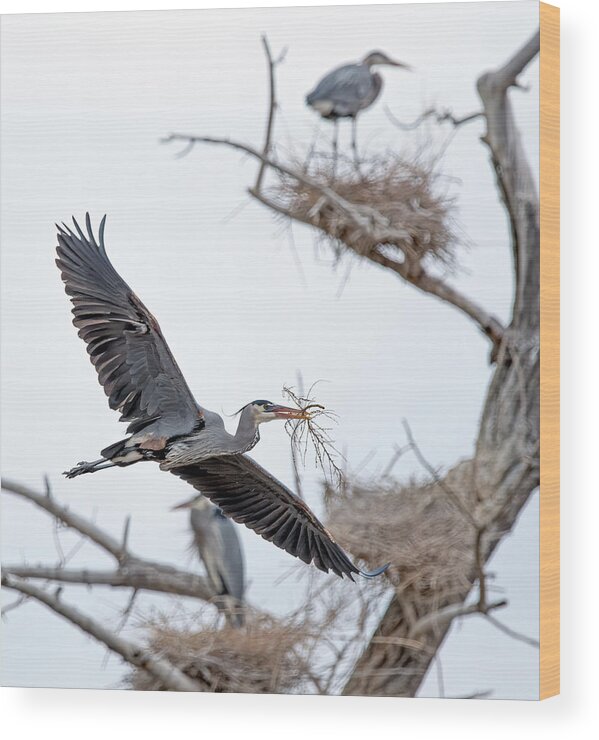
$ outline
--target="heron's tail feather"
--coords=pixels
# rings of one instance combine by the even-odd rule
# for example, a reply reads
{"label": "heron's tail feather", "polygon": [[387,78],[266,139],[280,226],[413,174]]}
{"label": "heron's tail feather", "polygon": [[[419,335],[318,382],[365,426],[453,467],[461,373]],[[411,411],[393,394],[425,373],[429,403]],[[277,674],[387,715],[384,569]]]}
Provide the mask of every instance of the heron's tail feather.
{"label": "heron's tail feather", "polygon": [[390,563],[388,563],[372,571],[368,572],[359,570],[359,574],[365,578],[369,579],[377,577],[382,574],[386,572],[390,565]]}
{"label": "heron's tail feather", "polygon": [[100,454],[106,459],[110,459],[114,457],[120,453],[124,451],[125,446],[129,438],[126,438],[110,445],[103,449]]}

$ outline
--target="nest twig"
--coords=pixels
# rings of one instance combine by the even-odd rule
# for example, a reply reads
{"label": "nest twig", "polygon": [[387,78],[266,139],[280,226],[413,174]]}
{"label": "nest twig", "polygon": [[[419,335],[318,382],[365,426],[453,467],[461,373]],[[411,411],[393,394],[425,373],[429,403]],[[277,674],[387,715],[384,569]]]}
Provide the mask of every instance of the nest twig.
{"label": "nest twig", "polygon": [[285,386],[282,391],[284,396],[294,405],[303,411],[304,415],[302,419],[287,421],[285,427],[291,441],[293,465],[297,469],[299,463],[305,468],[309,450],[313,450],[315,466],[321,469],[328,483],[334,486],[340,485],[343,479],[343,472],[338,462],[342,457],[340,452],[335,448],[333,439],[330,434],[331,427],[322,426],[324,419],[336,424],[337,415],[316,402],[312,394],[315,382],[304,396],[297,394],[293,388]]}
{"label": "nest twig", "polygon": [[[147,648],[151,654],[166,659],[198,684],[200,691],[222,693],[281,693],[336,694],[342,689],[347,671],[362,650],[385,603],[385,585],[382,581],[349,585],[345,582],[325,580],[309,571],[302,576],[309,579],[302,603],[286,617],[278,618],[248,609],[245,627],[238,629],[227,626],[220,628],[202,612],[189,613],[185,610],[167,614],[162,613],[140,621],[138,625],[147,631]],[[156,677],[151,676],[142,668],[134,668],[126,678],[127,687],[137,690],[167,690]]]}
{"label": "nest twig", "polygon": [[[291,693],[299,688],[308,671],[301,648],[311,635],[301,626],[262,615],[251,614],[244,629],[226,626],[222,628],[173,625],[171,618],[163,615],[148,622],[148,646],[153,654],[163,656],[198,683],[203,691],[221,693]],[[127,683],[135,690],[165,690],[159,682],[144,671],[136,670],[128,675]]]}
{"label": "nest twig", "polygon": [[472,528],[449,499],[443,495],[435,481],[423,482],[414,480],[405,484],[389,479],[370,483],[346,482],[342,496],[328,497],[328,511],[327,526],[337,541],[350,551],[357,558],[374,567],[383,560],[391,561],[391,577],[396,583],[414,585],[421,591],[433,590],[448,596],[466,587],[473,564],[473,545]]}
{"label": "nest twig", "polygon": [[302,169],[312,182],[329,187],[360,215],[363,224],[370,223],[370,228],[357,227],[356,222],[317,189],[295,178],[281,175],[277,184],[270,188],[269,196],[294,218],[317,227],[332,239],[341,254],[345,246],[358,255],[367,255],[383,246],[410,259],[420,261],[428,257],[450,268],[454,267],[454,252],[459,240],[453,217],[454,201],[439,184],[440,176],[433,164],[404,158],[391,153],[361,162],[359,171],[349,166],[339,172],[334,159],[330,155],[319,153]]}

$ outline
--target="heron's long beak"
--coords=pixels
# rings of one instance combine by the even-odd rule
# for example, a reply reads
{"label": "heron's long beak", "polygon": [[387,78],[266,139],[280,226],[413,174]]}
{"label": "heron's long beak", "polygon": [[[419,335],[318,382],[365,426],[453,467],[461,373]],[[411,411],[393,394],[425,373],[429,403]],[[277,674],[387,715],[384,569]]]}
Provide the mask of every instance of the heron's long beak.
{"label": "heron's long beak", "polygon": [[414,71],[413,67],[407,64],[398,61],[392,60],[390,60],[390,65],[405,69],[407,71]]}
{"label": "heron's long beak", "polygon": [[170,510],[173,511],[187,509],[191,508],[197,497],[193,497],[190,499],[182,502],[176,505],[172,506]]}
{"label": "heron's long beak", "polygon": [[284,419],[306,419],[310,417],[306,412],[301,409],[287,407],[279,405],[273,405],[270,409],[271,412],[274,413],[277,418]]}

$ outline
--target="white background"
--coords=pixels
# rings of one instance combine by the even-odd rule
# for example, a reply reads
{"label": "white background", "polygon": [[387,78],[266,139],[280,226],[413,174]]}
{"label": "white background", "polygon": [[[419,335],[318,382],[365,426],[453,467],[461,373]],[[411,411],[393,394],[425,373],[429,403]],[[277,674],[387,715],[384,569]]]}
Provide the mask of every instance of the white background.
{"label": "white background", "polygon": [[[401,133],[386,118],[383,101],[411,121],[431,102],[466,113],[480,106],[474,83],[480,72],[509,57],[538,27],[538,6],[530,0],[507,4],[413,5],[267,9],[113,13],[63,13],[5,16],[2,26],[2,476],[37,487],[46,471],[56,496],[118,537],[126,515],[133,517],[129,540],[132,551],[181,566],[189,565],[187,517],[168,511],[188,490],[176,477],[161,475],[154,465],[140,465],[68,481],[59,472],[123,434],[96,384],[95,374],[73,327],[54,261],[54,221],[68,214],[108,214],[106,240],[112,261],[153,310],[196,397],[208,408],[229,413],[253,398],[280,399],[282,383],[293,383],[299,367],[308,383],[323,377],[316,397],[340,416],[332,434],[353,472],[376,477],[387,466],[393,444],[405,441],[400,418],[407,417],[428,458],[443,468],[471,455],[492,370],[486,338],[458,312],[407,285],[375,266],[347,260],[336,270],[324,245],[315,256],[313,229],[295,225],[293,237],[300,273],[286,234],[266,208],[249,200],[246,189],[256,163],[216,147],[199,147],[183,160],[174,158],[180,147],[159,146],[158,137],[171,130],[219,132],[248,142],[262,141],[265,113],[265,62],[258,36],[266,32],[274,49],[289,45],[287,59],[277,72],[280,107],[274,136],[281,155],[310,142],[320,127],[319,148],[330,149],[331,125],[317,122],[303,95],[328,68],[374,47],[395,49],[419,71],[387,74],[383,97],[359,123],[360,150],[413,150],[430,136],[433,151],[446,145],[438,186],[457,198],[458,270],[448,279],[505,322],[509,315],[513,278],[507,221],[486,152],[479,139],[485,129],[481,119],[457,131],[432,125]],[[105,660],[105,649],[35,602],[28,602],[2,624],[2,685],[65,688],[118,688],[128,668],[117,659]],[[484,619],[456,621],[418,695],[461,696],[491,690],[494,699],[537,699],[539,650],[512,639]],[[505,625],[533,638],[538,636],[538,495],[533,496],[489,564],[495,594],[509,600],[500,617]],[[249,602],[281,615],[301,606],[309,568],[238,525],[246,559]],[[57,552],[48,516],[12,495],[2,495],[1,563],[56,562]],[[513,93],[514,111],[533,172],[538,173],[538,60],[534,60],[521,78],[530,91]],[[130,595],[124,591],[64,586],[63,598],[114,626]],[[280,424],[269,424],[251,455],[285,483],[292,484],[289,441]],[[140,593],[124,635],[139,641],[138,619],[154,607],[173,612],[172,599]],[[302,489],[318,516],[322,510],[320,472],[308,465]],[[104,568],[106,555],[87,545],[69,562],[73,568]],[[405,455],[392,470],[403,481],[423,472],[414,456]],[[77,542],[74,533],[60,534],[64,553]],[[360,586],[346,582],[335,585],[350,598]],[[341,126],[341,146],[347,147],[349,126]]]}
{"label": "white background", "polygon": [[[584,40],[583,29],[594,25],[588,14],[575,15],[584,3],[562,3],[562,60],[563,264],[563,472],[563,633],[562,698],[540,705],[523,703],[402,701],[346,699],[319,700],[315,698],[142,695],[127,693],[2,690],[2,728],[21,738],[37,732],[52,737],[88,736],[101,738],[110,731],[118,737],[132,731],[149,737],[161,737],[168,733],[213,733],[262,737],[283,732],[291,738],[311,732],[343,734],[347,737],[363,736],[366,732],[399,732],[421,738],[441,734],[445,737],[500,736],[512,731],[519,735],[553,737],[578,728],[579,736],[590,736],[591,727],[581,723],[592,719],[596,640],[591,631],[597,611],[591,604],[580,604],[582,598],[594,596],[596,554],[591,548],[596,515],[581,511],[581,503],[591,492],[584,479],[590,482],[597,438],[592,418],[597,399],[591,386],[596,366],[590,353],[596,333],[593,318],[597,307],[586,304],[595,283],[593,266],[569,258],[574,252],[590,259],[590,239],[584,239],[594,225],[588,220],[597,208],[591,172],[581,173],[582,161],[593,163],[591,135],[596,127],[596,113],[589,104],[596,87],[591,76],[595,68],[590,59],[591,38]],[[111,2],[97,6],[85,3],[85,9],[117,9]],[[2,12],[28,9],[27,3],[13,9],[4,2]],[[69,4],[55,4],[51,10],[70,10]],[[583,337],[587,344],[587,356],[581,355]],[[32,5],[32,10],[50,10]]]}

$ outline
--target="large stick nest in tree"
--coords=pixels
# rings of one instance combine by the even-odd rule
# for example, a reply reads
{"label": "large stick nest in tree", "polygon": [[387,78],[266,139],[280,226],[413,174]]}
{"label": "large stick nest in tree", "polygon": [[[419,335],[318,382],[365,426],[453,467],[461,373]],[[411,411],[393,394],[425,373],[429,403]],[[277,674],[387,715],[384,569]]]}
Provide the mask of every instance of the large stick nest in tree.
{"label": "large stick nest in tree", "polygon": [[[319,228],[339,246],[346,246],[356,253],[366,255],[383,245],[419,260],[429,257],[453,267],[455,248],[459,240],[452,215],[454,200],[440,184],[440,176],[433,165],[405,159],[395,154],[390,153],[384,157],[373,158],[361,163],[359,172],[353,164],[336,167],[332,157],[320,154],[302,171],[315,183],[329,188],[351,205],[374,228],[366,230],[361,228],[318,189],[288,176],[281,176],[278,184],[269,190],[269,197],[293,218]],[[393,232],[394,236],[381,241],[374,235],[378,232]]]}
{"label": "large stick nest in tree", "polygon": [[[310,636],[302,625],[295,625],[263,616],[248,615],[247,625],[242,630],[233,627],[192,629],[172,626],[170,618],[164,617],[153,620],[146,625],[149,633],[148,646],[153,654],[166,658],[199,684],[199,691],[223,693],[290,693],[299,685],[309,669],[306,660],[302,654],[302,648]],[[160,682],[143,670],[134,668],[126,681],[134,690],[165,690]]]}
{"label": "large stick nest in tree", "polygon": [[[342,495],[332,494],[328,496],[328,515],[327,525],[336,540],[358,558],[372,567],[386,561],[391,562],[390,577],[398,582],[400,588],[409,584],[424,592],[432,590],[444,597],[459,593],[470,584],[468,578],[474,563],[474,532],[470,524],[435,482],[403,484],[391,480],[387,483],[376,482],[372,484],[348,483]],[[451,480],[451,470],[446,480]]]}

